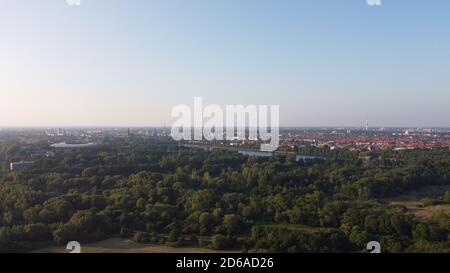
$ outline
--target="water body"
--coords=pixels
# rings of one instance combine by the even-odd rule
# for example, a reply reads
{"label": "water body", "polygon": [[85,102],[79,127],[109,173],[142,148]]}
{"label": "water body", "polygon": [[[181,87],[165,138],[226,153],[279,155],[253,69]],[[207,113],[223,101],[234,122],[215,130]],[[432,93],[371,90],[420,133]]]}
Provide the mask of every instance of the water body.
{"label": "water body", "polygon": [[315,156],[310,156],[300,155],[296,155],[296,161],[301,161],[299,160],[305,161],[317,159],[321,159],[323,160],[327,159],[325,157]]}
{"label": "water body", "polygon": [[87,143],[83,144],[72,144],[63,142],[61,143],[52,144],[51,147],[56,148],[84,148],[89,147],[96,146],[96,144],[92,142]]}
{"label": "water body", "polygon": [[[248,156],[265,157],[270,157],[274,154],[272,152],[268,152],[253,150],[238,150],[238,153],[242,155]],[[325,157],[315,156],[300,155],[296,155],[296,161],[306,161],[310,160],[319,159],[326,160],[326,158]]]}
{"label": "water body", "polygon": [[259,151],[253,150],[238,150],[238,153],[242,155],[248,156],[265,157],[270,157],[274,154],[270,152]]}

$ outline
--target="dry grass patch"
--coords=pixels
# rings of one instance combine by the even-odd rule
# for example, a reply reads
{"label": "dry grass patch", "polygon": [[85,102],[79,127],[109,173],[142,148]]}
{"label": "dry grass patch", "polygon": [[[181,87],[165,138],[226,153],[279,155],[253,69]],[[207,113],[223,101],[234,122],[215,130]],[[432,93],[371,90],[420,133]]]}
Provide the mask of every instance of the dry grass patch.
{"label": "dry grass patch", "polygon": [[416,217],[424,219],[431,219],[435,215],[442,212],[446,213],[450,215],[450,204],[443,204],[427,206],[422,202],[423,198],[431,196],[441,195],[450,190],[450,185],[445,186],[432,186],[424,187],[418,190],[413,191],[407,194],[405,194],[392,198],[388,198],[380,200],[388,205],[405,207],[408,211],[416,216]]}
{"label": "dry grass patch", "polygon": [[[100,242],[87,244],[82,244],[81,252],[84,253],[227,253],[224,251],[218,251],[204,248],[184,247],[173,247],[153,245],[136,243],[128,239],[120,238],[111,238]],[[64,246],[56,246],[36,250],[32,253],[68,253],[71,251],[66,250]]]}

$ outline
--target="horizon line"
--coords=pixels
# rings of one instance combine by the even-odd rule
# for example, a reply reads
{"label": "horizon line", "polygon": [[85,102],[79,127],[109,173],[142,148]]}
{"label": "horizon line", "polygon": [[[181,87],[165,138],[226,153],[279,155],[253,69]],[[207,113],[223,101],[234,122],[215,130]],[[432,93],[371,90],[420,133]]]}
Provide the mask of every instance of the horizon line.
{"label": "horizon line", "polygon": [[[0,129],[42,129],[65,128],[171,128],[171,126],[161,125],[105,125],[53,125],[49,126],[43,125],[37,125],[15,126],[4,126],[0,125]],[[356,129],[360,128],[365,129],[365,126],[343,125],[280,125],[279,128],[347,128],[351,128]],[[421,126],[413,125],[391,125],[385,126],[381,125],[377,126],[369,126],[368,129],[380,128],[378,129],[385,128],[431,128],[450,129],[450,126],[434,125]],[[190,128],[195,128],[194,126]]]}

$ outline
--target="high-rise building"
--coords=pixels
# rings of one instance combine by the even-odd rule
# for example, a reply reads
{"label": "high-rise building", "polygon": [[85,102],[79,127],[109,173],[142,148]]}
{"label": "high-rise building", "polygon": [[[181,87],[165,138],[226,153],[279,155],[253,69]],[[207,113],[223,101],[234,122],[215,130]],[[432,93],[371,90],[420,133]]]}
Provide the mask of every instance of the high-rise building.
{"label": "high-rise building", "polygon": [[58,136],[64,136],[64,129],[60,128],[58,128],[57,133]]}

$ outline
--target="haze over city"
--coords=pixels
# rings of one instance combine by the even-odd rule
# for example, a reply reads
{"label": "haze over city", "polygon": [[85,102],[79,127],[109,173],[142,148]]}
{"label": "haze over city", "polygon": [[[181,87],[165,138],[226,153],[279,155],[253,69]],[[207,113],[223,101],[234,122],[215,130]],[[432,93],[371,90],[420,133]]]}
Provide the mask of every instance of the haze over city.
{"label": "haze over city", "polygon": [[202,96],[207,104],[280,104],[280,122],[282,126],[363,126],[367,119],[372,126],[411,126],[416,127],[449,126],[450,74],[450,1],[383,1],[382,6],[370,6],[363,0],[327,1],[248,1],[85,1],[79,6],[68,6],[65,1],[49,1],[6,0],[0,4],[0,127],[53,126],[171,126],[170,110],[176,104],[192,105],[194,96]]}

